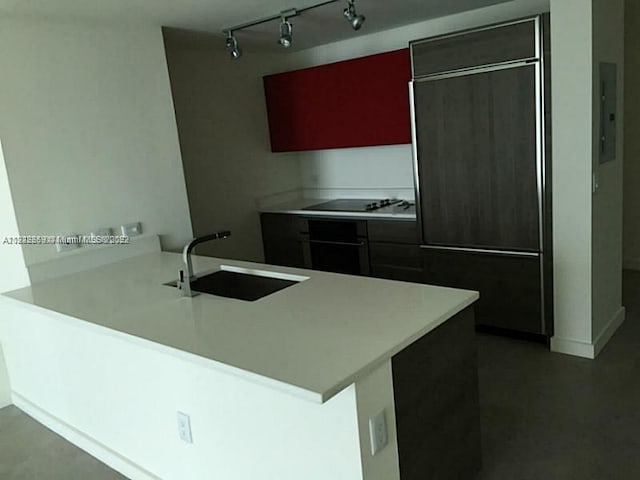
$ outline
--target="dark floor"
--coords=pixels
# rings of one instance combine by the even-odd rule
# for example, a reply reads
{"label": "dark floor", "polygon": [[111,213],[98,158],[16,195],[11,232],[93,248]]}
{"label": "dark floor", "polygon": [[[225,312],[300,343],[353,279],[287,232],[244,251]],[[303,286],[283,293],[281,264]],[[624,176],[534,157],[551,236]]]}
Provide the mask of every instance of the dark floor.
{"label": "dark floor", "polygon": [[[486,335],[479,335],[480,378],[484,468],[477,480],[640,480],[640,272],[625,272],[624,304],[627,308],[627,320],[595,362],[553,353],[541,345]],[[124,480],[121,476],[37,423],[14,407],[0,409],[0,480]]]}
{"label": "dark floor", "polygon": [[595,361],[586,360],[548,352],[544,346],[484,335],[479,337],[480,392],[484,467],[479,480],[633,480],[640,479],[640,272],[625,272],[623,304],[627,307],[626,321]]}

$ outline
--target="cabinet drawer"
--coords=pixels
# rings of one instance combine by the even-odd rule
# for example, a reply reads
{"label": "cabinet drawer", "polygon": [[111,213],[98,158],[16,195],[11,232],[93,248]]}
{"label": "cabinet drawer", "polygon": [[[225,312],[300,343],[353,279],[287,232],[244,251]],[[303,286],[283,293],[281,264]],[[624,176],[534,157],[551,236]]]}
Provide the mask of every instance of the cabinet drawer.
{"label": "cabinet drawer", "polygon": [[444,251],[423,249],[424,283],[480,291],[480,298],[476,305],[476,320],[479,325],[502,328],[521,332],[537,334],[547,334],[543,325],[542,310],[542,295],[540,257],[521,257],[480,253]]}
{"label": "cabinet drawer", "polygon": [[418,243],[417,236],[417,225],[415,221],[395,221],[371,220],[367,222],[368,224],[368,236],[370,242],[384,242],[410,244],[414,245]]}
{"label": "cabinet drawer", "polygon": [[421,253],[419,246],[415,245],[380,243],[369,243],[369,251],[371,267],[371,276],[379,278],[420,283],[422,282],[423,275]]}
{"label": "cabinet drawer", "polygon": [[400,267],[422,269],[422,260],[420,247],[417,245],[392,244],[369,242],[369,251],[370,261],[372,265],[390,265]]}
{"label": "cabinet drawer", "polygon": [[536,44],[536,19],[532,18],[521,22],[498,26],[416,41],[411,43],[413,66],[413,77],[417,78],[437,73],[523,59],[535,58],[537,53]]}
{"label": "cabinet drawer", "polygon": [[390,265],[372,265],[370,273],[372,277],[390,280],[418,283],[423,283],[423,273],[422,269],[412,268],[398,267]]}

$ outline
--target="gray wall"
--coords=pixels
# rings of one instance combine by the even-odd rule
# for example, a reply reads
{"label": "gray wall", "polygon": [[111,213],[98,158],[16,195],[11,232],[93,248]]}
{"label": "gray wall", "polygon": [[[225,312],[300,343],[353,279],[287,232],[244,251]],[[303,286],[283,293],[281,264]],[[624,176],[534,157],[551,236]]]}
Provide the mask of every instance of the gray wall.
{"label": "gray wall", "polygon": [[[158,28],[146,26],[118,26],[76,21],[60,22],[7,18],[0,18],[0,64],[4,66],[0,79],[0,136],[19,229],[22,235],[53,235],[65,233],[88,233],[97,227],[115,227],[127,222],[141,221],[146,232],[160,234],[164,248],[179,249],[191,235],[191,227],[161,32]],[[53,245],[28,245],[23,248],[27,265],[59,258]]]}
{"label": "gray wall", "polygon": [[255,199],[269,194],[298,189],[301,184],[297,158],[286,155],[273,155],[270,150],[268,126],[262,83],[262,75],[287,68],[282,63],[283,55],[264,55],[251,51],[238,61],[231,61],[220,38],[166,29],[164,35],[190,210],[194,234],[198,235],[229,228],[233,233],[229,239],[199,246],[198,252],[214,256],[261,261],[263,257],[259,219]]}
{"label": "gray wall", "polygon": [[627,0],[625,6],[625,83],[626,87],[625,96],[625,126],[624,143],[625,155],[624,178],[624,262],[625,268],[640,270],[640,138],[638,134],[640,130],[640,53],[637,48],[640,43],[640,2],[636,0]]}

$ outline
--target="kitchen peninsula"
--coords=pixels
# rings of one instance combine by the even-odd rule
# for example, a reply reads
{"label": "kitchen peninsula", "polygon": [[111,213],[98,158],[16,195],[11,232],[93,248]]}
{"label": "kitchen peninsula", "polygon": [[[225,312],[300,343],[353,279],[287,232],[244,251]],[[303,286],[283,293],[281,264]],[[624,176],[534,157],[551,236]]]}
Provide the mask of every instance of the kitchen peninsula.
{"label": "kitchen peninsula", "polygon": [[[469,478],[480,466],[476,365],[472,305],[479,295],[469,291],[194,256],[195,273],[220,269],[297,278],[296,284],[252,302],[204,294],[189,299],[165,283],[176,279],[182,256],[158,251],[10,292],[2,300],[3,317],[0,326],[15,405],[132,479],[218,478],[411,480],[417,478]],[[369,422],[382,414],[387,440],[373,456]],[[179,440],[176,412],[188,415],[190,443]]]}

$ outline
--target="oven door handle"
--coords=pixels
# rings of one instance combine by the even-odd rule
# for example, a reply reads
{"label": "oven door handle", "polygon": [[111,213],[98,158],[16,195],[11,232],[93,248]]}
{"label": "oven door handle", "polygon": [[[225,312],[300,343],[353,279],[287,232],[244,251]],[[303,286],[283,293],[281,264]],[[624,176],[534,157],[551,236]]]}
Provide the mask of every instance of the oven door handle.
{"label": "oven door handle", "polygon": [[318,244],[331,245],[342,246],[365,247],[366,243],[365,241],[355,242],[346,242],[332,241],[318,240],[308,239],[304,239],[301,241],[305,243]]}

